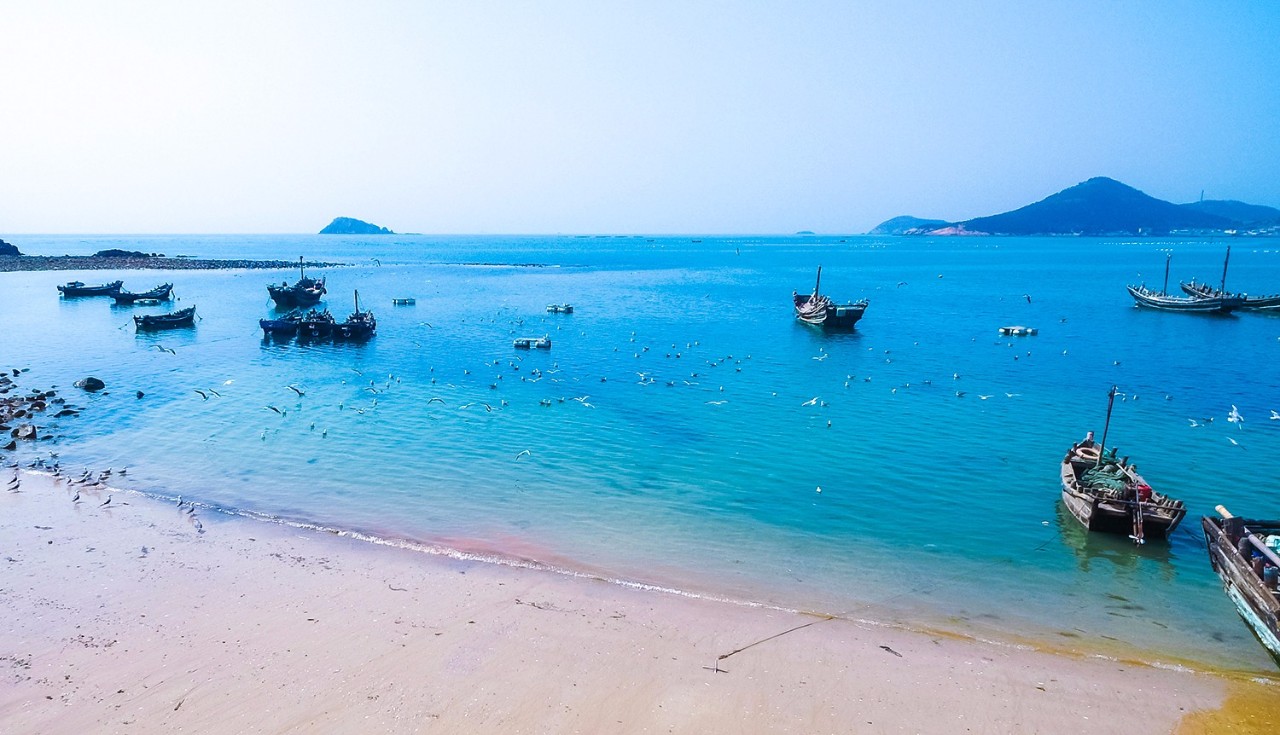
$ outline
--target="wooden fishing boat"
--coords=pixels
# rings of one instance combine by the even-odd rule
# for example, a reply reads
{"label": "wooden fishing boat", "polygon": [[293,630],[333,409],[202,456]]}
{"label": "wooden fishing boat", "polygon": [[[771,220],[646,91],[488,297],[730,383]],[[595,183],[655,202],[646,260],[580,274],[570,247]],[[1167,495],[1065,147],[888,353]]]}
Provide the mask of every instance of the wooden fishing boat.
{"label": "wooden fishing boat", "polygon": [[1130,285],[1126,287],[1135,302],[1135,306],[1175,312],[1227,314],[1241,307],[1243,303],[1243,298],[1235,295],[1226,294],[1211,298],[1185,297],[1175,296],[1167,294],[1170,262],[1173,254],[1169,253],[1166,258],[1164,287],[1159,293],[1148,288],[1143,284],[1138,286]]}
{"label": "wooden fishing boat", "polygon": [[132,305],[141,300],[164,301],[170,300],[172,296],[172,283],[166,283],[144,292],[136,292],[119,291],[112,295],[117,305]]}
{"label": "wooden fishing boat", "polygon": [[1105,441],[1116,390],[1114,386],[1109,395],[1107,422],[1101,444],[1095,443],[1092,432],[1069,449],[1061,463],[1062,500],[1067,509],[1088,531],[1094,531],[1126,534],[1137,543],[1144,543],[1148,536],[1167,539],[1185,517],[1186,509],[1182,502],[1154,490],[1138,472],[1136,466],[1128,461],[1128,457],[1118,458],[1116,449],[1106,450]]}
{"label": "wooden fishing boat", "polygon": [[1240,304],[1239,308],[1243,310],[1261,310],[1280,309],[1280,294],[1276,294],[1260,296],[1250,296],[1244,293],[1234,294],[1227,291],[1225,287],[1225,282],[1228,270],[1231,249],[1229,245],[1226,250],[1222,275],[1219,287],[1215,288],[1206,283],[1197,283],[1194,278],[1191,282],[1180,282],[1180,286],[1183,292],[1194,299],[1240,299]]}
{"label": "wooden fishing boat", "polygon": [[190,307],[176,312],[157,315],[141,315],[133,317],[137,330],[148,331],[162,330],[194,326],[195,307]]}
{"label": "wooden fishing boat", "polygon": [[557,313],[572,314],[574,311],[574,307],[570,304],[567,303],[563,304],[548,304],[545,310],[550,313]]}
{"label": "wooden fishing boat", "polygon": [[796,318],[803,322],[831,329],[851,329],[861,319],[869,303],[867,299],[841,304],[835,303],[828,297],[820,293],[821,266],[819,266],[813,293],[805,295],[793,290],[793,302]]}
{"label": "wooden fishing boat", "polygon": [[304,317],[300,310],[295,310],[278,319],[260,319],[259,323],[264,333],[264,337],[291,337],[297,334],[300,323]]}
{"label": "wooden fishing boat", "polygon": [[268,285],[267,288],[270,296],[278,308],[308,307],[317,304],[327,292],[325,286],[325,279],[312,279],[306,277],[302,259],[299,257],[300,279],[291,286],[286,282],[282,282],[280,286]]}
{"label": "wooden fishing boat", "polygon": [[327,309],[321,310],[311,309],[298,323],[297,335],[300,340],[311,339],[326,339],[331,336],[335,323],[335,319]]}
{"label": "wooden fishing boat", "polygon": [[1280,520],[1256,520],[1234,516],[1222,504],[1215,507],[1221,517],[1202,516],[1202,525],[1211,566],[1222,580],[1225,591],[1242,618],[1275,659],[1280,664],[1280,595],[1277,589],[1280,578]]}
{"label": "wooden fishing boat", "polygon": [[376,333],[376,321],[371,311],[361,311],[359,307],[358,291],[355,291],[355,311],[347,317],[345,321],[340,324],[335,325],[332,331],[332,335],[335,340],[362,341],[372,338]]}
{"label": "wooden fishing boat", "polygon": [[63,297],[74,297],[108,295],[113,295],[122,289],[122,281],[118,280],[110,283],[94,285],[88,285],[79,281],[68,282],[67,284],[56,286]]}
{"label": "wooden fishing boat", "polygon": [[518,338],[513,341],[513,347],[520,349],[551,349],[552,343],[547,335],[542,337],[528,337]]}

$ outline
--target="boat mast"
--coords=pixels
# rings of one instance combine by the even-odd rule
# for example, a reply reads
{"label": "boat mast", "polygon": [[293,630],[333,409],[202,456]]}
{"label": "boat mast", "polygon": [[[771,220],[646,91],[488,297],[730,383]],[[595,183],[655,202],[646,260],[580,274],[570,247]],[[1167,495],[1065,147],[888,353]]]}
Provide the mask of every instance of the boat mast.
{"label": "boat mast", "polygon": [[1109,393],[1109,398],[1106,419],[1104,426],[1104,431],[1099,448],[1098,458],[1094,466],[1100,466],[1105,452],[1105,444],[1107,437],[1115,397],[1117,393],[1117,386],[1113,385]]}
{"label": "boat mast", "polygon": [[305,269],[303,263],[303,256],[299,256],[300,276],[301,280],[305,280]]}
{"label": "boat mast", "polygon": [[1220,288],[1220,292],[1225,296],[1225,282],[1230,254],[1230,244],[1227,247],[1221,283]]}
{"label": "boat mast", "polygon": [[355,310],[358,315],[360,313],[358,295],[358,290],[355,290],[354,294],[355,304]]}
{"label": "boat mast", "polygon": [[1171,252],[1167,254],[1164,284],[1161,295],[1167,295],[1169,272],[1172,254]]}
{"label": "boat mast", "polygon": [[815,283],[815,287],[813,292],[814,296],[819,295],[819,288],[821,276],[821,272],[822,266],[819,264],[817,272],[817,278]]}

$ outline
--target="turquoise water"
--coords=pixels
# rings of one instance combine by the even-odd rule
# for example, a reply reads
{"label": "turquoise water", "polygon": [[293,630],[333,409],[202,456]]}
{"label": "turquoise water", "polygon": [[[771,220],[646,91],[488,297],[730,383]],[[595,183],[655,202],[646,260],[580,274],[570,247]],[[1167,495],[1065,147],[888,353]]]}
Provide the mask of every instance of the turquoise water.
{"label": "turquoise water", "polygon": [[[67,466],[128,466],[131,485],[167,496],[185,495],[215,505],[723,597],[999,635],[1027,636],[1085,650],[1138,649],[1149,659],[1181,657],[1216,666],[1268,671],[1274,666],[1235,614],[1204,557],[1198,519],[1219,502],[1246,516],[1280,512],[1280,422],[1268,418],[1280,405],[1280,319],[1254,314],[1222,318],[1137,311],[1123,288],[1128,281],[1161,285],[1166,250],[1174,253],[1173,278],[1218,280],[1225,241],[1046,238],[631,237],[5,236],[29,254],[79,254],[115,247],[197,256],[334,260],[353,266],[328,269],[330,309],[349,313],[354,289],[378,317],[379,336],[364,346],[264,343],[256,320],[273,313],[264,286],[295,275],[277,271],[0,273],[0,307],[9,317],[0,346],[0,366],[30,367],[25,386],[64,386],[89,373],[107,381],[108,395],[75,397],[85,415],[61,426],[56,449]],[[1117,404],[1109,436],[1157,488],[1186,501],[1192,513],[1170,543],[1135,549],[1126,540],[1087,536],[1059,506],[1058,464],[1068,445],[1103,425],[1107,390],[1114,382],[1128,398]],[[135,290],[172,280],[181,306],[196,305],[201,319],[193,331],[135,335],[126,310],[103,299],[59,300],[54,285],[73,279],[95,282],[118,279]],[[792,319],[790,292],[809,289],[821,263],[824,291],[840,299],[870,298],[868,313],[854,333],[824,334]],[[1229,288],[1257,293],[1280,290],[1280,242],[1234,239]],[[550,352],[512,350],[512,338],[547,334],[555,344]],[[1039,327],[1036,337],[1001,338],[996,329],[1009,323]],[[572,316],[545,313],[552,302],[574,303]],[[1246,419],[1241,429],[1225,421],[1233,403]],[[415,297],[416,306],[392,307],[394,297]]]}

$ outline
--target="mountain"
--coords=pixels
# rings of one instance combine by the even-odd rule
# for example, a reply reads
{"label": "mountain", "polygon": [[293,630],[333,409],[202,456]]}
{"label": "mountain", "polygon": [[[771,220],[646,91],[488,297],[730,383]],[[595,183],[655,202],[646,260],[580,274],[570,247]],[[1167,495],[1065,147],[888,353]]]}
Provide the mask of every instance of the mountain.
{"label": "mountain", "polygon": [[1259,205],[1254,205],[1232,200],[1201,200],[1203,201],[1180,205],[1185,209],[1192,211],[1224,217],[1245,226],[1264,223],[1274,224],[1280,221],[1280,209]]}
{"label": "mountain", "polygon": [[386,234],[395,234],[392,230],[360,220],[346,217],[337,217],[318,234],[354,234],[363,235]]}
{"label": "mountain", "polygon": [[966,230],[998,234],[1022,235],[1065,234],[1091,235],[1134,234],[1158,235],[1177,230],[1197,230],[1218,231],[1234,227],[1237,223],[1223,216],[1193,210],[1158,199],[1110,178],[1096,177],[1052,195],[1040,201],[1006,213],[968,220],[959,224]]}
{"label": "mountain", "polygon": [[919,234],[945,227],[951,223],[942,220],[926,219],[909,216],[899,216],[882,222],[866,234],[873,235],[890,235]]}

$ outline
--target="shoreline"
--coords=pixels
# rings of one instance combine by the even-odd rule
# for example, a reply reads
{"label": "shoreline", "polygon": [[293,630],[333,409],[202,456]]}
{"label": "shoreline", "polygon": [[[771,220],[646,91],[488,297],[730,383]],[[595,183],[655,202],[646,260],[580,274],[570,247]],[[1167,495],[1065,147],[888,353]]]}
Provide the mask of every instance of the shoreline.
{"label": "shoreline", "polygon": [[[300,263],[293,261],[237,259],[232,260],[178,257],[138,257],[72,256],[9,255],[0,257],[0,273],[75,270],[234,270],[297,269]],[[304,262],[302,266],[317,268],[341,267],[348,264],[324,262]]]}
{"label": "shoreline", "polygon": [[[13,627],[0,635],[0,668],[12,686],[0,690],[0,718],[12,732],[146,731],[340,730],[518,732],[571,730],[638,732],[656,728],[767,731],[988,731],[1209,732],[1227,722],[1280,721],[1276,686],[1230,675],[1054,652],[972,638],[671,593],[553,570],[446,556],[250,516],[205,512],[202,531],[175,507],[142,492],[83,491],[82,503],[72,503],[73,489],[47,475],[23,472],[19,492],[0,495],[1,597]],[[1270,705],[1242,719],[1240,706]]]}

